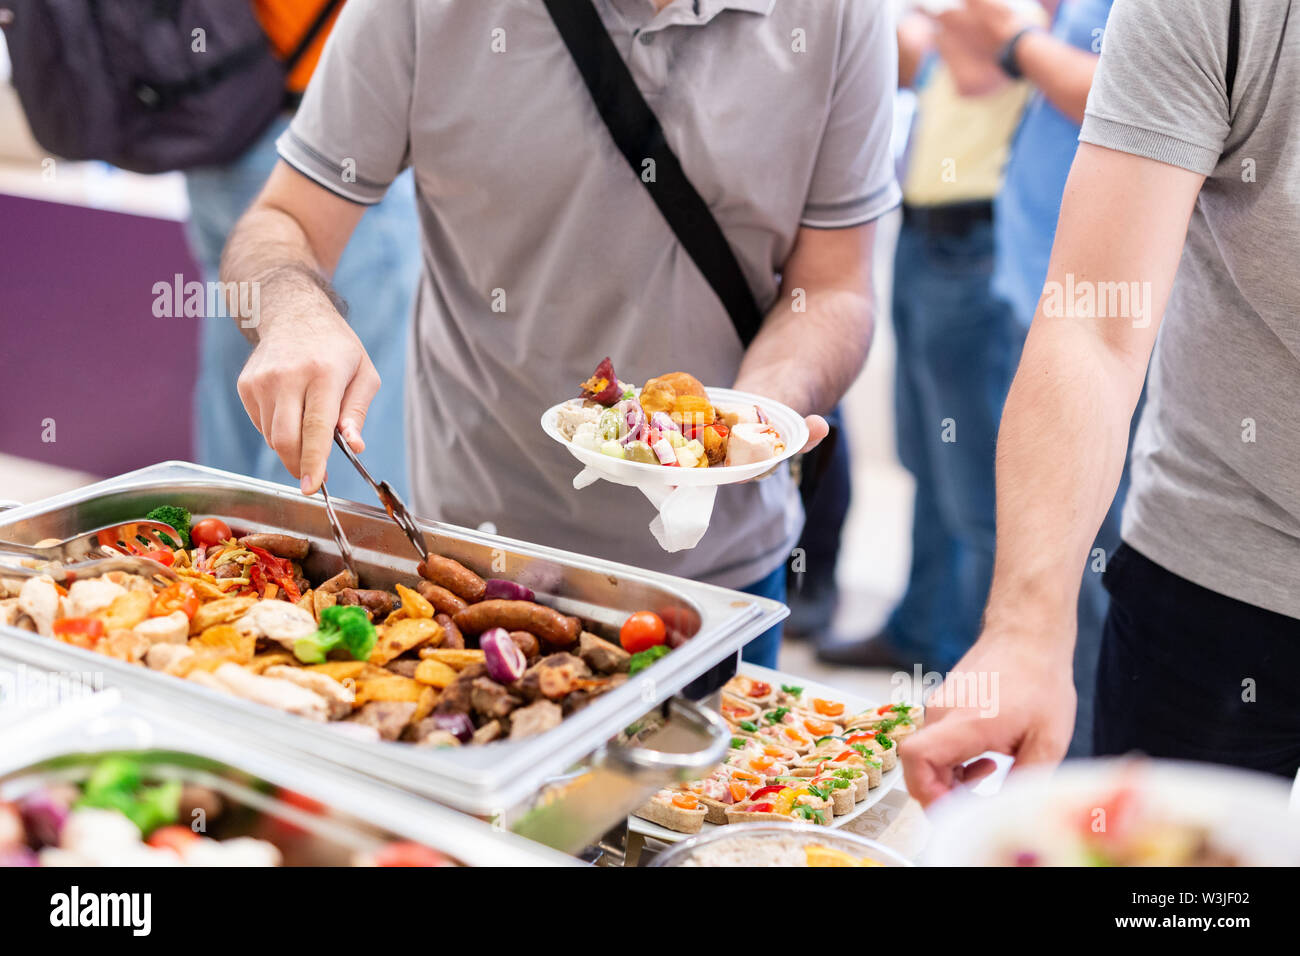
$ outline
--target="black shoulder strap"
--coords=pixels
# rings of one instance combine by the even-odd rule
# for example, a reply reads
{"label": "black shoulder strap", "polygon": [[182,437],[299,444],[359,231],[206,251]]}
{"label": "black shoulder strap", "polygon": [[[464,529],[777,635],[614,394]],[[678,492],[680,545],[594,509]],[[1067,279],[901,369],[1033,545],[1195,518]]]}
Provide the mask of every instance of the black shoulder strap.
{"label": "black shoulder strap", "polygon": [[[743,344],[747,347],[757,335],[763,318],[736,256],[707,205],[686,176],[661,127],[606,30],[591,0],[543,0],[588,88],[603,121],[638,178],[642,180],[671,229],[722,302]],[[645,161],[653,160],[653,175],[649,182],[643,172]]]}
{"label": "black shoulder strap", "polygon": [[1227,99],[1230,108],[1232,99],[1238,65],[1240,36],[1240,17],[1239,0],[1231,0],[1229,14],[1228,43],[1227,57],[1225,69],[1225,80]]}
{"label": "black shoulder strap", "polygon": [[284,64],[286,74],[291,73],[314,42],[333,14],[341,4],[343,0],[326,0],[317,15],[301,38],[295,47],[285,59]]}

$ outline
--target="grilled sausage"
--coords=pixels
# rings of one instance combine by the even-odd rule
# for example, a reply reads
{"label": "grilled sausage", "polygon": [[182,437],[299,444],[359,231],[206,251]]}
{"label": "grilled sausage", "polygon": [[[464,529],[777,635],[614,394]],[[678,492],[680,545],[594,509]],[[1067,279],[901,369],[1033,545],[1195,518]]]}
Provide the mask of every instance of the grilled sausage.
{"label": "grilled sausage", "polygon": [[468,607],[468,603],[446,588],[427,580],[421,580],[417,585],[416,589],[420,595],[430,602],[438,613],[449,615],[454,615]]}
{"label": "grilled sausage", "polygon": [[540,644],[538,640],[532,633],[525,631],[513,631],[508,634],[512,641],[524,655],[526,659],[530,660],[540,655]]}
{"label": "grilled sausage", "polygon": [[454,616],[455,623],[464,634],[477,635],[491,628],[501,627],[509,631],[527,631],[554,646],[561,647],[570,645],[579,637],[580,621],[534,602],[501,600],[488,600],[470,606]]}
{"label": "grilled sausage", "polygon": [[486,582],[482,578],[455,560],[437,555],[429,555],[418,565],[418,572],[423,578],[452,592],[466,602],[473,603],[482,599],[486,588]]}
{"label": "grilled sausage", "polygon": [[389,592],[380,590],[349,588],[343,588],[338,593],[338,604],[346,606],[358,605],[371,612],[373,618],[385,617],[396,608],[396,596]]}
{"label": "grilled sausage", "polygon": [[310,542],[306,539],[296,537],[288,535],[271,533],[257,533],[241,537],[237,542],[244,547],[259,547],[279,557],[297,561],[305,560],[310,548]]}
{"label": "grilled sausage", "polygon": [[443,613],[437,613],[434,619],[444,628],[444,637],[442,645],[444,648],[465,649],[464,637],[450,615]]}

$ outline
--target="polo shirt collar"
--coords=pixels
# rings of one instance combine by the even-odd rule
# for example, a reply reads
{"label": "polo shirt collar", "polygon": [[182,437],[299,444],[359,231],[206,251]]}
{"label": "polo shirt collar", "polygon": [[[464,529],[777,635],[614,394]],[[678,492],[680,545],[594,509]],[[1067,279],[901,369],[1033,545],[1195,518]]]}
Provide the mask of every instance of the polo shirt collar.
{"label": "polo shirt collar", "polygon": [[774,8],[776,0],[696,0],[696,6],[702,19],[709,19],[723,10],[734,10],[754,13],[762,15],[769,15]]}

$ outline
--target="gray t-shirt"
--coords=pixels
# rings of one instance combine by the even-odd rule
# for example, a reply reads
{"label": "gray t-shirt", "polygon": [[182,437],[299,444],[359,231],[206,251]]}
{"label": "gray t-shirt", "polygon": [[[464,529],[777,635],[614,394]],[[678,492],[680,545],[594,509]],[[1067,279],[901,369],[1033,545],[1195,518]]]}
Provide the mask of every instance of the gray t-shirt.
{"label": "gray t-shirt", "polygon": [[[724,309],[670,230],[606,130],[541,0],[348,0],[291,129],[279,140],[280,155],[297,170],[353,201],[373,204],[403,167],[413,166],[422,225],[425,264],[412,337],[407,422],[417,512],[471,527],[491,521],[502,534],[730,586],[751,584],[780,565],[796,542],[803,515],[789,474],[720,490],[709,531],[696,549],[668,555],[647,530],[654,511],[639,491],[602,482],[578,492],[570,484],[580,465],[538,426],[542,410],[572,395],[606,354],[626,382],[683,369],[712,386],[733,383],[743,351]],[[889,146],[897,54],[888,3],[870,0],[678,0],[656,15],[650,0],[597,0],[600,13],[689,176],[719,220],[763,309],[771,307],[799,226],[846,227],[874,220],[899,202]]]}
{"label": "gray t-shirt", "polygon": [[1208,175],[1194,208],[1183,255],[1150,366],[1147,403],[1136,435],[1123,538],[1162,567],[1211,590],[1293,617],[1300,617],[1300,281],[1295,259],[1300,249],[1300,4],[1283,0],[1242,1],[1239,58],[1232,103],[1227,102],[1225,83],[1229,4],[1223,0],[1117,0],[1110,17],[1080,139]]}

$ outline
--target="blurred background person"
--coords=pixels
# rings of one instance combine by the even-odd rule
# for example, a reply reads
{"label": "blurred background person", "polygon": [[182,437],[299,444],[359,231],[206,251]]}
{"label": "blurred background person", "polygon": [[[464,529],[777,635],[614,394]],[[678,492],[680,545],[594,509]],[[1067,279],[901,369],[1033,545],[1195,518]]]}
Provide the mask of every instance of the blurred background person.
{"label": "blurred background person", "polygon": [[[895,255],[892,310],[897,349],[895,377],[895,426],[900,460],[915,479],[911,563],[906,592],[878,635],[845,639],[828,636],[817,649],[824,663],[909,668],[915,661],[938,671],[951,667],[974,641],[992,574],[994,531],[994,454],[997,425],[1020,346],[991,288],[993,265],[993,207],[1012,136],[1029,92],[1026,84],[1010,79],[968,35],[970,25],[911,12],[898,24],[900,86],[917,91],[917,116],[912,128],[903,182],[903,219]],[[1030,22],[1045,22],[1041,9],[1020,4]]]}
{"label": "blurred background person", "polygon": [[[1063,0],[1055,7],[1050,29],[1044,29],[1020,7],[997,0],[964,0],[963,5],[939,15],[938,21],[966,39],[972,50],[1012,78],[1025,78],[1034,88],[1013,142],[1002,188],[995,202],[993,292],[1006,304],[1002,313],[1009,323],[1007,333],[1015,342],[1010,363],[1014,372],[1046,280],[1063,191],[1076,150],[1081,125],[1113,0]],[[1083,577],[1078,604],[1078,636],[1073,667],[1079,707],[1069,754],[1080,757],[1091,752],[1093,703],[1098,655],[1109,600],[1100,580],[1108,558],[1120,544],[1120,516],[1128,484],[1127,467],[1097,537]]]}
{"label": "blurred background person", "polygon": [[[403,392],[409,329],[420,266],[417,219],[412,178],[409,172],[397,178],[382,200],[364,213],[333,275],[334,289],[349,306],[349,321],[383,380],[369,413],[378,426],[368,431],[364,458],[371,473],[389,479],[403,496],[408,491]],[[221,251],[232,228],[266,181],[277,160],[275,141],[286,129],[317,62],[342,0],[252,0],[255,11],[277,53],[286,58],[297,47],[319,16],[327,21],[287,77],[286,108],[243,155],[228,164],[187,170],[186,184],[191,210],[187,230],[192,252],[208,281],[218,281]],[[280,483],[290,477],[284,465],[251,423],[234,386],[251,348],[235,323],[218,317],[202,321],[198,383],[194,396],[195,452],[200,463]],[[327,465],[332,494],[372,504],[373,492],[335,448]]]}

